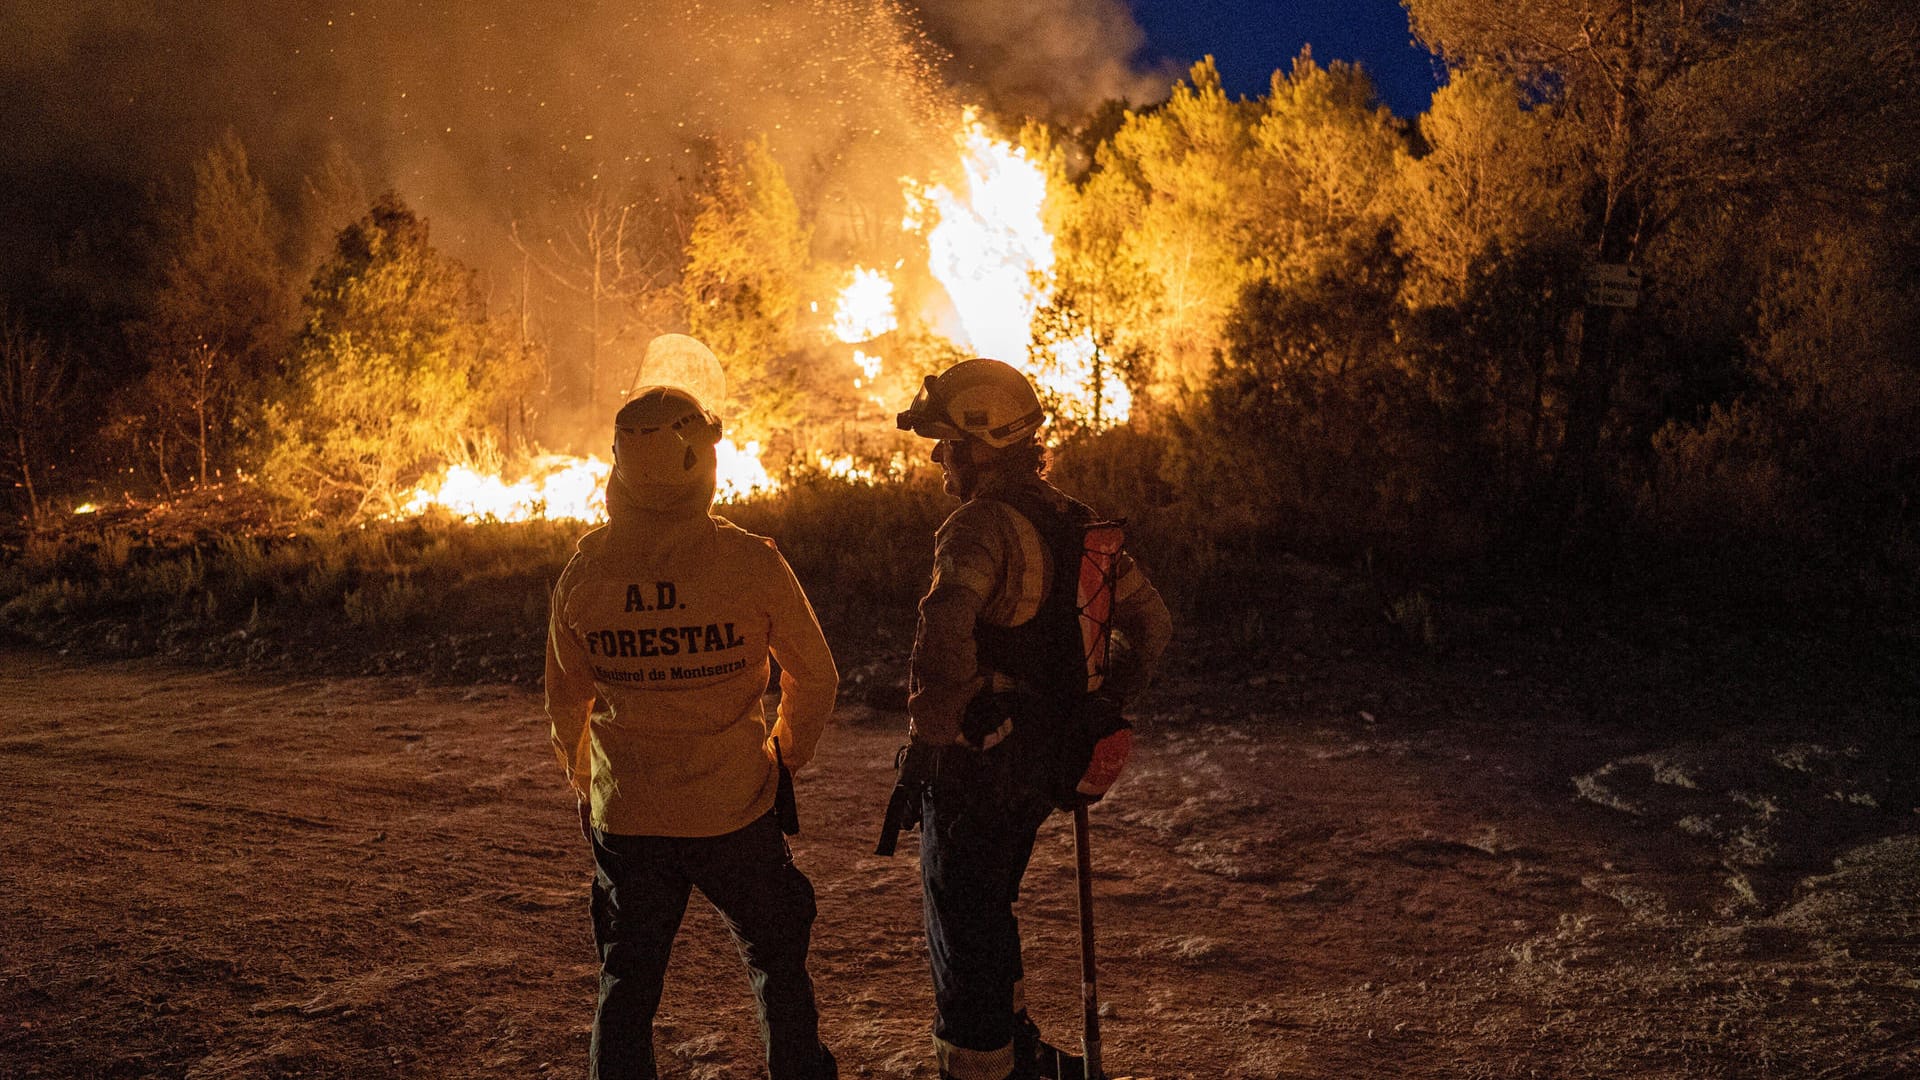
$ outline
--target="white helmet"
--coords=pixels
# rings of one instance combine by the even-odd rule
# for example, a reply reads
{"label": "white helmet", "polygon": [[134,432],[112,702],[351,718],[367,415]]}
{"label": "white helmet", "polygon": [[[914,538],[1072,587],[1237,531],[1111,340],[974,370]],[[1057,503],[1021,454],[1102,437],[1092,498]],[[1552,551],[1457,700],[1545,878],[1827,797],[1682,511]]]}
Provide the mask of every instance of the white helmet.
{"label": "white helmet", "polygon": [[621,407],[615,419],[617,456],[620,469],[639,483],[675,485],[698,479],[703,462],[711,461],[722,431],[719,422],[690,392],[675,386],[648,386]]}
{"label": "white helmet", "polygon": [[1041,427],[1046,416],[1032,385],[1020,372],[1000,360],[976,358],[960,362],[937,376],[928,376],[908,410],[897,415],[897,427],[931,439],[973,439],[995,448],[1003,448],[1025,440]]}

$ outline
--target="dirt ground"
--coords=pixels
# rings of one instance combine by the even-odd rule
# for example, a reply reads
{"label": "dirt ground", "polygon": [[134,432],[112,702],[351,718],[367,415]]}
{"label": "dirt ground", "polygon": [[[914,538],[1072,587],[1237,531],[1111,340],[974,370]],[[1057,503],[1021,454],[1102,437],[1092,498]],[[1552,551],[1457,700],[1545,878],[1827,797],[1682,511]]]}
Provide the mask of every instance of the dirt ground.
{"label": "dirt ground", "polygon": [[[1327,680],[1285,670],[1221,686],[1176,678],[1145,703],[1136,767],[1092,817],[1106,1058],[1111,1074],[1163,1078],[1404,1077],[1891,1077],[1920,1075],[1920,816],[1890,801],[1887,762],[1818,718],[1661,736],[1660,725],[1597,723],[1562,689],[1498,671],[1354,669]],[[521,687],[440,687],[406,678],[276,677],[11,650],[0,662],[0,1077],[533,1077],[583,1074],[595,974],[585,910],[590,859],[546,743],[536,695]],[[799,784],[804,832],[793,844],[820,897],[813,958],[826,1036],[850,1076],[931,1078],[927,979],[912,838],[891,861],[870,855],[903,718],[848,703]],[[695,902],[675,953],[657,1037],[667,1075],[712,1080],[763,1076],[740,964],[711,910]],[[1058,815],[1044,830],[1021,904],[1034,1010],[1055,1041],[1076,1042],[1078,1003],[1071,832]]]}

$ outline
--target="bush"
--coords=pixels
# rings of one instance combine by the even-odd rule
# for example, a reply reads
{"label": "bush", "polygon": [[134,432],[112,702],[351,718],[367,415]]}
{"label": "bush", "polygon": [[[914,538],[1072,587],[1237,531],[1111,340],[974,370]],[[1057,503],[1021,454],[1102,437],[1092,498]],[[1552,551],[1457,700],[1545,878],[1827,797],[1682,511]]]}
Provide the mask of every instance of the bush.
{"label": "bush", "polygon": [[1737,400],[1731,406],[1712,406],[1706,419],[1694,426],[1671,422],[1653,438],[1654,470],[1640,497],[1640,516],[1657,534],[1670,538],[1721,546],[1760,539],[1805,541],[1819,533],[1807,496],[1784,466],[1777,431],[1751,407]]}
{"label": "bush", "polygon": [[902,482],[876,485],[857,483],[818,474],[798,478],[780,491],[722,507],[718,512],[747,530],[775,538],[831,637],[865,641],[909,640],[920,599],[929,579],[934,532],[956,505],[930,473],[922,470]]}
{"label": "bush", "polygon": [[418,620],[424,614],[426,593],[404,575],[361,589],[348,590],[344,596],[344,610],[349,623],[363,629],[385,629],[398,628]]}

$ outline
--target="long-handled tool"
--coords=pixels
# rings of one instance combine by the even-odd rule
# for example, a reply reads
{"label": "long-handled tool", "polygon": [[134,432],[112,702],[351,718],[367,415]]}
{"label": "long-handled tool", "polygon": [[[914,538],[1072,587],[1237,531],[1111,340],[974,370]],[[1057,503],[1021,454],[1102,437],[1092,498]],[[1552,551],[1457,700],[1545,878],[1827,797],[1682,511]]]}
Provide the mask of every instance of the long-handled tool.
{"label": "long-handled tool", "polygon": [[1098,1007],[1095,968],[1095,941],[1092,911],[1092,874],[1090,856],[1090,828],[1087,808],[1083,805],[1073,809],[1081,957],[1083,1028],[1082,1039],[1085,1080],[1106,1080],[1101,1063]]}

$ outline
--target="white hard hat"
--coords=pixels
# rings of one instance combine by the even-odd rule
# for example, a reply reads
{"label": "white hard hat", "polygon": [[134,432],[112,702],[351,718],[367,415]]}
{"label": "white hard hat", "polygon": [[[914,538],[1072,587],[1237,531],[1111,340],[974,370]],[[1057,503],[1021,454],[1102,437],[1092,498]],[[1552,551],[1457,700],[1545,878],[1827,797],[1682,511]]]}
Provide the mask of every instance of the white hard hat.
{"label": "white hard hat", "polygon": [[936,376],[928,376],[909,409],[897,415],[897,427],[931,439],[974,439],[997,449],[1025,440],[1041,427],[1046,416],[1032,385],[1019,371],[999,360],[976,357],[959,363]]}
{"label": "white hard hat", "polygon": [[648,386],[621,407],[615,420],[618,466],[638,482],[652,484],[679,484],[699,479],[702,462],[711,460],[722,433],[718,420],[689,392],[677,386]]}

